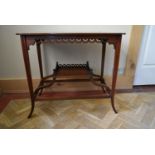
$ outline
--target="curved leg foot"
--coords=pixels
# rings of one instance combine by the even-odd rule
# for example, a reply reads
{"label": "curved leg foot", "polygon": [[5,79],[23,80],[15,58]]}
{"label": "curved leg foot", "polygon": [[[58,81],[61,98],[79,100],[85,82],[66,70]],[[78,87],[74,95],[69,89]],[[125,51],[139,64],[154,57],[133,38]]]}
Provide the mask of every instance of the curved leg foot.
{"label": "curved leg foot", "polygon": [[31,118],[32,114],[34,110],[35,104],[34,100],[32,100],[31,103],[31,110],[28,116],[28,119]]}
{"label": "curved leg foot", "polygon": [[111,97],[111,104],[114,112],[117,113],[118,113],[115,107],[114,102],[114,97]]}

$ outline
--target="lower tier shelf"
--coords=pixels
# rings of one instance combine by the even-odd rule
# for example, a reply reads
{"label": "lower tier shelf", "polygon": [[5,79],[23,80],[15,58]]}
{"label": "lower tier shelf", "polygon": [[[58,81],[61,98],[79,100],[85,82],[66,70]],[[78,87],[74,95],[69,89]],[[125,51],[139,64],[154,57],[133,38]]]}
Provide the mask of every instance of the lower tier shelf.
{"label": "lower tier shelf", "polygon": [[[101,76],[93,74],[93,72],[91,68],[89,66],[89,62],[88,62],[85,64],[69,64],[65,65],[65,64],[62,65],[57,62],[56,67],[54,70],[53,74],[43,78],[40,82],[39,86],[36,89],[33,95],[33,99],[36,100],[43,100],[70,99],[86,99],[93,98],[110,98],[111,92],[110,88],[106,85],[105,80]],[[61,83],[64,82],[77,82],[89,82],[100,89],[101,90],[96,90],[90,89],[82,91],[83,90],[77,91],[79,90],[73,89],[76,91],[67,91],[67,88],[66,90],[62,92],[62,89],[60,92],[56,92],[54,88],[50,93],[43,93],[45,92],[44,90],[48,88],[52,88],[56,83]],[[60,85],[56,85],[59,87],[60,87]]]}
{"label": "lower tier shelf", "polygon": [[76,91],[60,92],[50,92],[50,93],[48,92],[44,93],[40,96],[37,96],[36,101],[49,100],[63,100],[67,99],[65,100],[70,99],[88,99],[103,98],[110,98],[110,95],[102,93],[104,92],[102,91],[97,90],[95,91]]}

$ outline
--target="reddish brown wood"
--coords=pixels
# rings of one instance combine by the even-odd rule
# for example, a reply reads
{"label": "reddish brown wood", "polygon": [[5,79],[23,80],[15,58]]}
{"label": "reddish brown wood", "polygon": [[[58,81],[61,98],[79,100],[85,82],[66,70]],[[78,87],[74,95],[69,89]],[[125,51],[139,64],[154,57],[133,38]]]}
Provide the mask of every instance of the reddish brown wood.
{"label": "reddish brown wood", "polygon": [[42,96],[37,97],[36,100],[61,100],[76,99],[88,99],[103,98],[109,98],[110,96],[106,94],[103,94],[103,92],[98,90],[94,91],[76,91],[72,92],[74,91],[70,92],[72,91],[60,92],[54,92],[42,94]]}
{"label": "reddish brown wood", "polygon": [[41,46],[40,48],[41,43],[39,42],[36,43],[38,57],[39,66],[40,72],[40,76],[42,80],[43,78],[43,72],[42,63],[41,50]]}
{"label": "reddish brown wood", "polygon": [[59,69],[57,72],[57,76],[59,77],[63,76],[61,77],[68,76],[79,76],[77,75],[84,76],[88,76],[88,71],[86,69],[82,68],[77,68],[67,69],[63,68],[65,69]]}
{"label": "reddish brown wood", "polygon": [[[81,42],[91,42],[91,39],[95,39],[100,40],[104,39],[105,40],[111,44],[115,44],[117,42],[117,38],[121,36],[126,33],[17,33],[17,35],[26,36],[27,40],[27,44],[29,48],[30,45],[34,45],[34,44],[36,40],[40,40],[43,43],[48,41],[50,42],[52,40],[56,40],[57,43],[59,43],[59,40],[64,40],[65,43],[65,39],[75,39],[71,42],[78,42],[78,39],[81,39]],[[88,41],[85,41],[85,39],[88,39]]]}
{"label": "reddish brown wood", "polygon": [[112,107],[115,113],[117,113],[117,111],[114,104],[114,99],[115,93],[116,89],[115,91],[117,78],[119,64],[120,50],[121,46],[121,42],[122,36],[119,36],[115,44],[114,45],[115,50],[114,59],[113,75],[112,82],[111,98],[111,101]]}
{"label": "reddish brown wood", "polygon": [[21,36],[21,40],[23,55],[25,66],[27,78],[28,85],[31,99],[31,110],[29,115],[28,118],[30,118],[32,114],[34,109],[35,103],[33,96],[33,86],[31,72],[30,63],[28,51],[29,48],[27,44],[26,36]]}
{"label": "reddish brown wood", "polygon": [[56,69],[55,67],[54,72],[52,76],[56,75],[56,78],[64,77],[69,78],[76,77],[80,77],[80,79],[86,78],[89,79],[90,77],[91,71],[93,71],[89,68],[89,64],[88,62],[85,64],[59,64],[57,61],[56,65]]}
{"label": "reddish brown wood", "polygon": [[[56,74],[45,77],[43,77],[43,71],[42,67],[41,54],[40,43],[52,42],[53,40],[57,43],[62,42],[60,41],[67,42],[65,41],[74,42],[78,42],[82,43],[93,42],[103,43],[102,53],[101,68],[101,75],[95,77],[100,77],[102,83],[104,84],[99,84],[94,81],[93,76],[93,72],[90,70],[85,70],[76,68],[75,70],[65,70],[65,68],[64,67],[61,71],[60,69],[59,75],[68,76],[68,74],[73,75],[79,75],[81,76],[86,73],[90,76],[90,80],[95,84],[103,88],[102,95],[102,97],[111,97],[111,102],[113,110],[117,113],[117,112],[114,105],[114,99],[115,91],[117,76],[119,61],[120,51],[121,41],[122,35],[125,33],[53,33],[20,33],[21,39],[22,44],[23,54],[25,65],[28,83],[30,94],[32,107],[31,105],[31,111],[29,115],[29,119],[30,118],[33,112],[35,103],[34,102],[38,97],[38,92],[47,86],[44,85],[46,79],[46,82],[50,76],[55,81],[52,81],[48,84],[49,86],[53,84],[53,82],[56,81],[58,71]],[[114,45],[115,49],[114,64],[113,73],[112,86],[112,90],[110,90],[110,88],[106,86],[102,79],[104,71],[104,66],[105,50],[106,46],[105,45],[105,41],[109,43]],[[41,79],[40,85],[38,87],[34,92],[33,90],[32,79],[30,65],[28,52],[29,48],[30,45],[34,45],[36,41],[37,45],[37,48],[39,64]],[[92,93],[85,93],[87,92],[80,94],[79,92],[77,93],[70,93],[70,95],[64,93],[64,97],[66,95],[67,98],[83,98],[85,95],[88,99],[90,95],[90,97],[97,98],[97,95],[96,95]],[[46,95],[47,99],[51,98],[50,96]],[[61,95],[59,93],[58,98],[61,98]],[[42,97],[41,95],[40,98]]]}
{"label": "reddish brown wood", "polygon": [[102,40],[102,52],[101,65],[101,80],[105,83],[104,79],[103,81],[104,69],[105,58],[106,44],[106,40]]}
{"label": "reddish brown wood", "polygon": [[65,37],[63,36],[74,37],[78,37],[76,36],[85,37],[92,37],[97,36],[98,37],[102,37],[106,35],[108,36],[109,35],[113,36],[114,35],[120,35],[118,36],[126,34],[124,33],[15,33],[18,35],[34,36],[57,36],[55,37],[59,36],[60,38],[60,36]]}

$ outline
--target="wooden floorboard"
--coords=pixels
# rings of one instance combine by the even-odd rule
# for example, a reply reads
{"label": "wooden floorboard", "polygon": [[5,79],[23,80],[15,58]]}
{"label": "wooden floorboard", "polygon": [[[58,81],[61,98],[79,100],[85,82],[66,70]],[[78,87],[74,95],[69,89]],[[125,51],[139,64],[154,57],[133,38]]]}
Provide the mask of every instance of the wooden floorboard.
{"label": "wooden floorboard", "polygon": [[19,99],[11,99],[9,103],[6,107],[0,114],[0,128],[33,128],[66,129],[110,129],[116,128],[120,129],[144,129],[155,128],[155,92],[150,92],[146,93],[123,93],[117,94],[115,99],[116,103],[116,107],[118,110],[118,114],[115,114],[111,108],[110,99],[94,99],[66,100],[40,101],[36,102],[36,107],[32,118],[27,120],[27,116],[30,110],[30,99],[23,99],[18,96],[15,96]]}

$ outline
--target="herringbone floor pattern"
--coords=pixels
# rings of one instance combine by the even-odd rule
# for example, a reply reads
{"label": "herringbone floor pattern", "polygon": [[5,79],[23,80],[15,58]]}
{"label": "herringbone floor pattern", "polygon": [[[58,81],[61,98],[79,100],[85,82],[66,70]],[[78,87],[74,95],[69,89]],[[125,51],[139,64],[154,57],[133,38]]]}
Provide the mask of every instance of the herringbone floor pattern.
{"label": "herringbone floor pattern", "polygon": [[155,93],[130,93],[126,94],[116,94],[116,106],[119,112],[118,114],[114,114],[111,107],[110,101],[109,99],[81,100],[76,100],[54,101],[36,102],[35,110],[32,119],[26,119],[30,109],[30,102],[28,99],[12,100],[8,105],[4,111],[0,115],[0,128],[57,128],[55,129],[62,128],[66,128],[70,129],[75,128],[81,129],[100,128],[121,128],[125,129],[140,128],[155,128]]}

